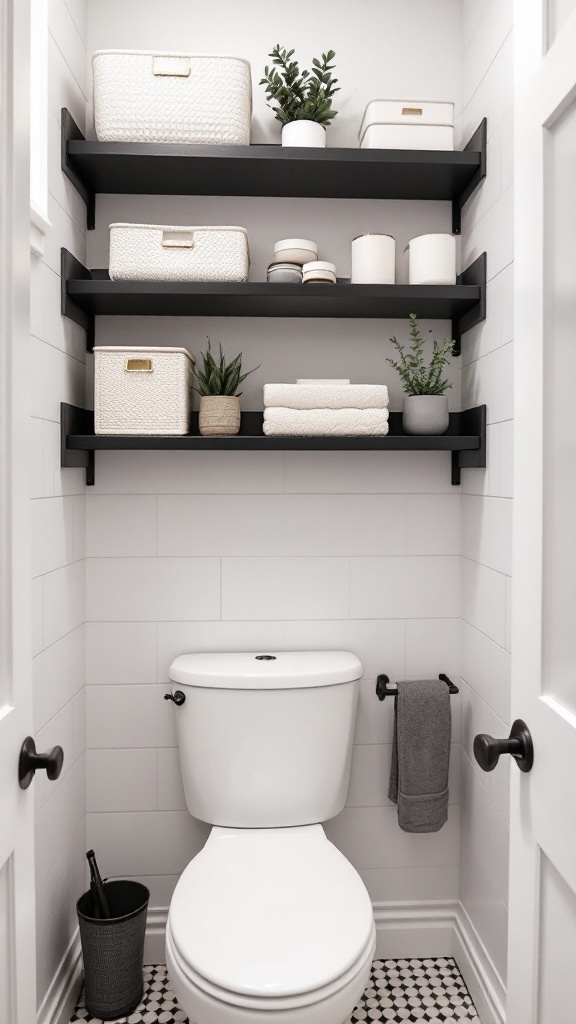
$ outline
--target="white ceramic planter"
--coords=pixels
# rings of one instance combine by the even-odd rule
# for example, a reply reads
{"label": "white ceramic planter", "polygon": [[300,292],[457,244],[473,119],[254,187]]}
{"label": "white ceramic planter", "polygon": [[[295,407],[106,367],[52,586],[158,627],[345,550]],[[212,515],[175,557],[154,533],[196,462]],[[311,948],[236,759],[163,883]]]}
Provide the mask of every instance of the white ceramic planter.
{"label": "white ceramic planter", "polygon": [[282,129],[282,146],[292,147],[321,148],[326,147],[326,130],[322,125],[317,122],[308,120],[297,120],[284,125]]}
{"label": "white ceramic planter", "polygon": [[440,435],[446,432],[449,425],[449,419],[448,398],[443,395],[418,395],[405,397],[403,407],[403,428],[405,433],[413,435]]}
{"label": "white ceramic planter", "polygon": [[240,428],[240,403],[238,397],[220,396],[202,396],[200,400],[199,417],[199,431],[202,436],[231,436],[237,434]]}
{"label": "white ceramic planter", "polygon": [[409,285],[456,285],[456,240],[454,236],[446,233],[433,233],[419,236],[411,240],[408,247],[409,259]]}

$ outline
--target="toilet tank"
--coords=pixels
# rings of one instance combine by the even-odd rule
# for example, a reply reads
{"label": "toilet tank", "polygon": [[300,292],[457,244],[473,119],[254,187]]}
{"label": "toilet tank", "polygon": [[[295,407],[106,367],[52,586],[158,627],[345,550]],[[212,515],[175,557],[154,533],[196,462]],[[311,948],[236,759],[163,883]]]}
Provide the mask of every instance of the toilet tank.
{"label": "toilet tank", "polygon": [[236,653],[181,655],[171,664],[170,675],[174,688],[183,691],[187,700],[175,709],[182,774],[187,805],[192,815],[211,824],[233,827],[258,828],[293,826],[322,822],[338,814],[344,805],[348,788],[355,721],[362,667],[355,655],[347,652],[277,652],[268,654]]}

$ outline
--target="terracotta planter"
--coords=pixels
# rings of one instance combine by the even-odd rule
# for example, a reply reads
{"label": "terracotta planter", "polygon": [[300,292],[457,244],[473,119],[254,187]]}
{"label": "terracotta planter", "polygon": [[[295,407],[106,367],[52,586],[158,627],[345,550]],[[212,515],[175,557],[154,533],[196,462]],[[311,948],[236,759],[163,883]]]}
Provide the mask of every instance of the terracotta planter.
{"label": "terracotta planter", "polygon": [[316,148],[322,148],[326,147],[326,130],[324,126],[314,121],[302,119],[302,120],[293,121],[283,126],[282,133],[282,146]]}
{"label": "terracotta planter", "polygon": [[443,395],[418,395],[405,397],[403,407],[403,428],[405,433],[413,435],[440,435],[446,432],[449,425],[449,419],[448,398]]}
{"label": "terracotta planter", "polygon": [[199,417],[199,432],[204,436],[229,436],[237,434],[240,428],[240,403],[238,397],[218,396],[202,396],[200,400]]}

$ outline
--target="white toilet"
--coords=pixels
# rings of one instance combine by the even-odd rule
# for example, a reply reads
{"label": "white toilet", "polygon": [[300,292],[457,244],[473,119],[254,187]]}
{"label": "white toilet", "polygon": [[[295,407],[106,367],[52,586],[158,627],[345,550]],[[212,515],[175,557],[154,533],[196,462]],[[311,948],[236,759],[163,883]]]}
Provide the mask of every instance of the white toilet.
{"label": "white toilet", "polygon": [[344,1024],[366,986],[375,949],[375,929],[370,898],[356,870],[330,842],[319,823],[336,815],[344,805],[348,787],[361,664],[353,654],[342,652],[289,652],[272,654],[195,654],[179,656],[169,669],[174,693],[180,689],[186,700],[175,708],[184,788],[190,813],[214,826],[202,851],[191,860],[178,882],[170,906],[166,940],[167,965],[174,991],[192,1024]]}

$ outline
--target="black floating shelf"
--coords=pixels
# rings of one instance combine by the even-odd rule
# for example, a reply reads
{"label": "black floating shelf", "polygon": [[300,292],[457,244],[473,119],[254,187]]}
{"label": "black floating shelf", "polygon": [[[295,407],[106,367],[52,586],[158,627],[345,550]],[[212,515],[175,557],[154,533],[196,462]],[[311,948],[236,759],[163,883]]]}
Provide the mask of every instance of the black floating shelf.
{"label": "black floating shelf", "polygon": [[105,270],[89,271],[64,248],[61,257],[62,287],[62,313],[83,326],[87,333],[87,347],[90,351],[94,343],[94,316],[99,315],[120,315],[361,318],[406,318],[414,312],[422,319],[447,319],[452,321],[452,335],[455,341],[455,354],[459,353],[462,333],[485,319],[486,257],[484,253],[459,277],[456,286],[439,286],[323,284],[291,284],[206,282],[202,283],[179,282],[111,281]]}
{"label": "black floating shelf", "polygon": [[462,207],[486,175],[486,122],[485,118],[462,152],[440,151],[349,149],[308,149],[263,145],[241,147],[87,141],[65,107],[61,123],[61,167],[87,203],[87,226],[93,229],[95,221],[95,194],[100,193],[163,195],[229,195],[271,197],[427,200],[445,200],[453,203],[453,233],[460,233]]}
{"label": "black floating shelf", "polygon": [[62,402],[61,407],[61,466],[66,467],[86,467],[86,484],[93,484],[95,452],[103,450],[113,451],[122,450],[146,451],[155,450],[204,451],[252,451],[256,450],[271,451],[446,451],[452,453],[452,484],[459,484],[461,469],[467,467],[482,468],[486,466],[486,407],[482,406],[450,415],[450,424],[446,434],[435,436],[416,436],[403,434],[401,413],[390,412],[389,433],[386,437],[337,437],[331,436],[309,437],[267,437],[262,432],[263,413],[259,412],[242,412],[240,433],[232,437],[204,437],[197,433],[197,413],[193,418],[193,433],[183,436],[115,436],[94,434],[94,413]]}

